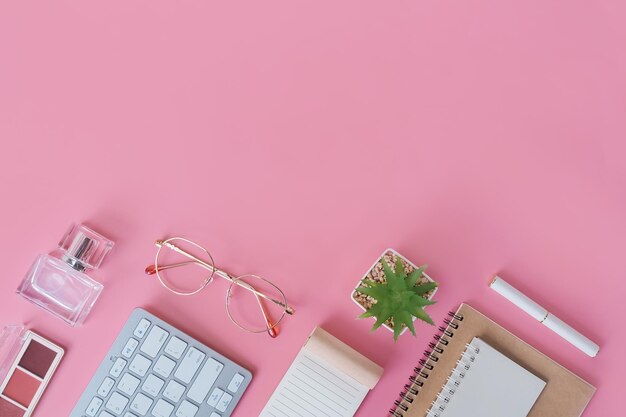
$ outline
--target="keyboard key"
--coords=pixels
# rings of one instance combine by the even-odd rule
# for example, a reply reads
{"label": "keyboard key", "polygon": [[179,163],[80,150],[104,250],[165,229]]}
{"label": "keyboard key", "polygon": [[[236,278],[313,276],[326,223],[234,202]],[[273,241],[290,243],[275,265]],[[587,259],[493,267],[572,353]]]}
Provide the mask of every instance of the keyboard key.
{"label": "keyboard key", "polygon": [[142,390],[147,393],[154,397],[156,397],[165,383],[162,379],[159,378],[152,374],[150,374],[146,379],[142,387]]}
{"label": "keyboard key", "polygon": [[130,358],[139,344],[139,343],[140,342],[133,338],[130,338],[127,342],[125,346],[122,350],[122,355],[128,358]]}
{"label": "keyboard key", "polygon": [[93,417],[94,417],[102,405],[103,404],[103,400],[97,397],[94,397],[89,404],[86,411],[85,412],[88,416]]}
{"label": "keyboard key", "polygon": [[218,413],[214,412],[213,411],[209,417],[221,417]]}
{"label": "keyboard key", "polygon": [[238,373],[232,377],[232,378],[227,388],[230,392],[236,393],[239,389],[241,385],[244,380],[244,376]]}
{"label": "keyboard key", "polygon": [[99,395],[103,397],[107,397],[110,392],[115,383],[115,382],[112,378],[106,377],[103,381],[98,390],[98,395]]}
{"label": "keyboard key", "polygon": [[137,378],[129,373],[125,373],[120,380],[117,387],[120,391],[129,396],[132,396],[135,392],[141,381]]}
{"label": "keyboard key", "polygon": [[153,400],[142,393],[138,393],[131,404],[130,409],[136,412],[141,416],[145,416],[153,402]]}
{"label": "keyboard key", "polygon": [[169,377],[175,367],[176,363],[171,359],[163,355],[158,359],[153,368],[154,372],[160,375],[165,378]]}
{"label": "keyboard key", "polygon": [[138,417],[133,414],[129,412],[126,412],[124,415],[124,417]]}
{"label": "keyboard key", "polygon": [[216,387],[211,394],[208,399],[207,404],[211,406],[212,407],[216,407],[219,401],[224,393],[224,391],[219,388]]}
{"label": "keyboard key", "polygon": [[121,373],[125,367],[127,363],[127,361],[121,358],[117,358],[112,367],[109,373],[115,378],[119,377]]}
{"label": "keyboard key", "polygon": [[187,346],[187,343],[178,338],[173,336],[168,343],[165,349],[165,352],[170,355],[176,359],[180,359],[182,356]]}
{"label": "keyboard key", "polygon": [[178,379],[184,383],[189,384],[198,370],[200,366],[206,355],[202,352],[197,349],[192,347],[188,351],[181,362],[174,375]]}
{"label": "keyboard key", "polygon": [[169,333],[161,328],[155,325],[150,331],[148,335],[142,345],[140,349],[141,351],[152,358],[155,358],[169,336]]}
{"label": "keyboard key", "polygon": [[120,415],[126,407],[129,401],[129,399],[122,395],[117,392],[114,392],[109,399],[105,406],[108,410],[112,411],[116,415]]}
{"label": "keyboard key", "polygon": [[114,416],[108,412],[106,411],[102,411],[99,416],[100,417],[116,417]]}
{"label": "keyboard key", "polygon": [[199,409],[200,408],[186,400],[180,405],[180,406],[177,411],[175,415],[177,416],[175,417],[195,417],[196,414]]}
{"label": "keyboard key", "polygon": [[218,411],[222,412],[226,411],[226,410],[230,404],[233,398],[233,396],[227,393],[224,393],[221,398],[216,407]]}
{"label": "keyboard key", "polygon": [[225,365],[210,357],[206,362],[187,394],[188,397],[197,403],[203,403],[218,377]]}
{"label": "keyboard key", "polygon": [[166,401],[161,399],[159,399],[153,409],[151,414],[155,417],[170,417],[170,416],[174,409],[174,406]]}
{"label": "keyboard key", "polygon": [[149,359],[139,354],[134,357],[129,367],[130,370],[135,373],[141,377],[145,376],[152,363]]}
{"label": "keyboard key", "polygon": [[141,319],[139,323],[133,333],[136,337],[141,338],[144,336],[151,324],[151,322],[146,319]]}
{"label": "keyboard key", "polygon": [[179,402],[185,390],[185,386],[173,380],[171,380],[166,387],[163,393],[164,397],[176,403]]}

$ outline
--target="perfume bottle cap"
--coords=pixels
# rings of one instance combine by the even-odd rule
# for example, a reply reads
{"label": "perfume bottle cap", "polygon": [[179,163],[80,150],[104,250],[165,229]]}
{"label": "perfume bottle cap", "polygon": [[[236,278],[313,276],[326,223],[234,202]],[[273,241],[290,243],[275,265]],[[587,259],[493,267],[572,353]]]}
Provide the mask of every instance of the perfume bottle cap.
{"label": "perfume bottle cap", "polygon": [[114,244],[113,242],[85,226],[81,224],[73,224],[60,241],[59,246],[64,253],[63,260],[75,269],[79,271],[84,271],[87,269],[97,269]]}

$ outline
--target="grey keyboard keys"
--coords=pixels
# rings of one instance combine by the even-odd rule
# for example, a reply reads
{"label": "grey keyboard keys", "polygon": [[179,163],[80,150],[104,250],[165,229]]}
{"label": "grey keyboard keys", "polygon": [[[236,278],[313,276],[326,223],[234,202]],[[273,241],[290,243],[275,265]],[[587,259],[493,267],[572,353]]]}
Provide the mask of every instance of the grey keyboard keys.
{"label": "grey keyboard keys", "polygon": [[165,378],[169,377],[176,365],[176,362],[169,358],[163,355],[161,355],[155,364],[153,368],[154,372]]}
{"label": "grey keyboard keys", "polygon": [[216,387],[211,393],[207,402],[207,404],[211,406],[212,407],[216,407],[219,401],[224,393],[224,391],[219,388]]}
{"label": "grey keyboard keys", "polygon": [[183,395],[185,390],[185,386],[177,382],[178,381],[170,380],[163,392],[163,396],[168,399],[176,403],[179,402]]}
{"label": "grey keyboard keys", "polygon": [[139,323],[135,329],[133,334],[137,337],[139,338],[143,338],[151,324],[152,323],[148,320],[144,318],[142,318]]}
{"label": "grey keyboard keys", "polygon": [[122,413],[129,401],[128,398],[116,392],[114,392],[111,396],[107,402],[105,406],[108,410],[112,411],[114,414],[119,416]]}
{"label": "grey keyboard keys", "polygon": [[149,359],[145,357],[138,353],[133,359],[129,365],[129,369],[136,374],[141,377],[145,376],[152,363]]}
{"label": "grey keyboard keys", "polygon": [[186,400],[182,402],[182,403],[176,412],[176,417],[195,417],[199,409],[200,408]]}
{"label": "grey keyboard keys", "polygon": [[233,398],[233,396],[227,393],[224,393],[218,403],[216,407],[218,411],[222,412],[226,411],[226,410],[230,404]]}
{"label": "grey keyboard keys", "polygon": [[224,365],[212,358],[209,358],[206,362],[187,394],[188,397],[197,403],[203,403],[218,377],[224,367]]}
{"label": "grey keyboard keys", "polygon": [[113,365],[109,371],[110,375],[116,378],[120,376],[127,363],[127,361],[121,358],[117,358]]}
{"label": "grey keyboard keys", "polygon": [[227,388],[230,392],[236,393],[239,389],[244,380],[244,376],[238,373],[237,372],[232,378]]}
{"label": "grey keyboard keys", "polygon": [[175,336],[170,339],[165,349],[165,352],[176,359],[180,359],[182,356],[188,344]]}
{"label": "grey keyboard keys", "polygon": [[103,397],[109,396],[108,395],[115,384],[115,380],[109,377],[106,377],[103,381],[98,390],[98,395],[99,395]]}
{"label": "grey keyboard keys", "polygon": [[117,388],[123,393],[129,396],[133,395],[137,389],[141,381],[137,378],[129,373],[125,373],[122,377],[119,382]]}
{"label": "grey keyboard keys", "polygon": [[200,366],[206,355],[198,349],[192,347],[188,351],[181,362],[174,375],[178,379],[184,383],[189,384],[198,370]]}
{"label": "grey keyboard keys", "polygon": [[96,416],[96,414],[102,405],[103,404],[103,400],[97,397],[94,397],[89,404],[85,412],[88,416],[92,417]]}
{"label": "grey keyboard keys", "polygon": [[163,329],[155,325],[151,329],[143,343],[140,349],[141,351],[152,358],[156,358],[157,355],[165,343],[169,335],[169,333]]}
{"label": "grey keyboard keys", "polygon": [[152,374],[150,374],[146,379],[142,387],[143,391],[154,397],[156,397],[165,383],[166,382]]}
{"label": "grey keyboard keys", "polygon": [[153,409],[151,414],[155,417],[170,417],[174,409],[174,406],[166,401],[161,399],[159,399]]}
{"label": "grey keyboard keys", "polygon": [[141,416],[145,416],[152,404],[153,400],[142,393],[138,393],[132,402],[130,407],[132,411],[136,412]]}
{"label": "grey keyboard keys", "polygon": [[132,338],[130,338],[123,349],[122,350],[122,355],[128,358],[130,358],[139,344],[139,343],[136,339]]}
{"label": "grey keyboard keys", "polygon": [[112,345],[94,376],[69,417],[229,417],[249,384],[251,377],[250,372],[212,349],[142,309],[138,308],[134,311]]}

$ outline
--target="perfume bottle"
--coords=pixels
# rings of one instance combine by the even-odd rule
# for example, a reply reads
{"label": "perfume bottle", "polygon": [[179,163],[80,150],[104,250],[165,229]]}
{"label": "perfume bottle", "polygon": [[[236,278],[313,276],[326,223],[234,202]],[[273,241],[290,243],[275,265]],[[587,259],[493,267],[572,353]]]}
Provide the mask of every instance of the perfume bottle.
{"label": "perfume bottle", "polygon": [[82,324],[101,293],[103,285],[90,277],[85,273],[89,270],[98,268],[104,258],[113,246],[113,242],[83,225],[79,224],[71,226],[59,243],[59,250],[49,254],[43,254],[37,258],[17,290],[21,296],[74,326],[78,326]]}

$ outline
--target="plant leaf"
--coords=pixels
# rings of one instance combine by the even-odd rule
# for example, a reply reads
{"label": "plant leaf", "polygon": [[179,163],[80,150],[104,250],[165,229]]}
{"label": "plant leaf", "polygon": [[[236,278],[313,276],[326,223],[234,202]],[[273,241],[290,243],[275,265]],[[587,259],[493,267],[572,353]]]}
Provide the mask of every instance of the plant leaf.
{"label": "plant leaf", "polygon": [[360,287],[355,290],[363,294],[368,295],[376,299],[381,298],[379,297],[384,296],[385,290],[384,288],[378,287]]}
{"label": "plant leaf", "polygon": [[397,323],[397,320],[401,320],[399,324],[404,324],[411,332],[415,337],[416,334],[413,322],[413,315],[407,312],[403,311],[397,314],[394,318],[394,324]]}
{"label": "plant leaf", "polygon": [[419,319],[431,325],[434,325],[434,322],[430,316],[421,308],[417,308],[412,311],[413,315]]}
{"label": "plant leaf", "polygon": [[396,260],[395,267],[395,275],[399,278],[406,279],[407,276],[405,270],[404,265],[400,257],[399,256]]}
{"label": "plant leaf", "polygon": [[422,284],[421,284],[414,287],[413,290],[417,295],[422,295],[428,293],[428,292],[433,290],[438,287],[438,283],[434,282],[430,282]]}

